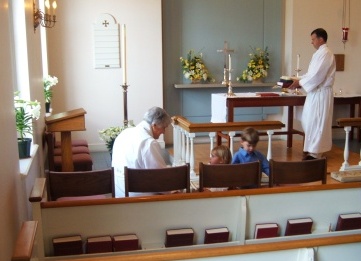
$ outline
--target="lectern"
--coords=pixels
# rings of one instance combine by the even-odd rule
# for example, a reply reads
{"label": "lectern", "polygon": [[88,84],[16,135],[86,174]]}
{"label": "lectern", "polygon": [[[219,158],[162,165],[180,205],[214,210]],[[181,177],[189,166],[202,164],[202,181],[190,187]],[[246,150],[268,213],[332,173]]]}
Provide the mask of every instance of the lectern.
{"label": "lectern", "polygon": [[62,171],[67,172],[74,171],[74,168],[72,156],[71,131],[85,131],[85,117],[86,111],[82,108],[78,109],[72,110],[55,114],[45,118],[45,122],[47,127],[47,132],[61,132]]}

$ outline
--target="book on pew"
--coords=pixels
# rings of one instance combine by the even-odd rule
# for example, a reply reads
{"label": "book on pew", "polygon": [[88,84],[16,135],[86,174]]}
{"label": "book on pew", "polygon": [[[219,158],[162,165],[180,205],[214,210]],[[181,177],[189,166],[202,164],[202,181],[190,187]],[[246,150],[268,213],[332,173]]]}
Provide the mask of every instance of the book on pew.
{"label": "book on pew", "polygon": [[276,97],[280,96],[280,94],[275,92],[256,92],[256,96],[265,97]]}
{"label": "book on pew", "polygon": [[264,223],[260,224],[256,224],[255,226],[255,230],[254,237],[256,239],[269,238],[274,237],[278,237],[278,233],[279,227],[277,223]]}
{"label": "book on pew", "polygon": [[205,231],[205,235],[204,244],[210,244],[217,243],[228,242],[229,240],[229,231],[227,227],[221,227],[223,228],[206,229]]}
{"label": "book on pew", "polygon": [[171,229],[166,231],[166,239],[165,246],[168,247],[175,247],[180,246],[193,245],[193,242],[194,232],[192,228],[186,228],[182,229]]}
{"label": "book on pew", "polygon": [[113,236],[113,250],[114,252],[123,251],[127,251],[138,250],[139,248],[139,240],[136,234],[128,234],[126,235],[117,235]]}
{"label": "book on pew", "polygon": [[336,227],[336,231],[348,230],[357,229],[361,229],[361,213],[351,213],[349,214],[340,214],[337,221]]}
{"label": "book on pew", "polygon": [[361,170],[349,170],[347,171],[337,171],[331,172],[331,176],[332,178],[341,182],[357,182],[361,181]]}
{"label": "book on pew", "polygon": [[80,235],[73,235],[75,236],[61,237],[57,238],[53,238],[52,243],[53,241],[54,255],[54,256],[58,256],[73,255],[83,254],[83,244],[82,239]]}
{"label": "book on pew", "polygon": [[287,222],[285,234],[285,236],[299,235],[306,234],[311,234],[312,224],[313,226],[313,220],[310,218],[301,218],[297,219],[289,219]]}
{"label": "book on pew", "polygon": [[90,237],[87,239],[86,248],[86,253],[98,253],[113,252],[113,248],[112,239],[110,236],[100,236],[96,237]]}

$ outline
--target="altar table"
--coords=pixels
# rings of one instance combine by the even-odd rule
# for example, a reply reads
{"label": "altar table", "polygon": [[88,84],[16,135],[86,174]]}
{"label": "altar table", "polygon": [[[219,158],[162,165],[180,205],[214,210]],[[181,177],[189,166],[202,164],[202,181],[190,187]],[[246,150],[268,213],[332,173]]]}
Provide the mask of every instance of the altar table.
{"label": "altar table", "polygon": [[[284,106],[288,108],[287,126],[285,131],[274,132],[274,135],[287,135],[287,146],[288,148],[292,147],[292,134],[298,134],[303,135],[302,131],[294,129],[293,125],[294,113],[294,106],[303,106],[305,101],[306,96],[304,95],[280,94],[280,96],[257,96],[256,93],[235,93],[235,97],[227,97],[227,95],[223,93],[218,93],[216,94],[212,94],[212,115],[211,122],[234,122],[234,108],[241,107],[261,107]],[[361,117],[361,95],[354,94],[346,95],[334,96],[334,105],[343,104],[350,104],[350,112],[349,117],[351,118],[355,117],[355,105],[358,105],[357,117]],[[360,128],[357,126],[357,135],[358,141],[361,141]],[[353,139],[353,132],[350,132],[350,138]]]}

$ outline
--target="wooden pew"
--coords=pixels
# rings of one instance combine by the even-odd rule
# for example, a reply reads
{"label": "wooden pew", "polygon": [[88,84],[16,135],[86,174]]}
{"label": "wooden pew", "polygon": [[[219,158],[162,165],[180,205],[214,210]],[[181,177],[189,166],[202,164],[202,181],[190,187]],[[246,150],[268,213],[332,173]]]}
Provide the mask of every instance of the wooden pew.
{"label": "wooden pew", "polygon": [[32,257],[33,250],[35,239],[36,231],[38,223],[37,221],[25,221],[22,225],[21,229],[18,235],[13,253],[11,260],[14,261],[30,261]]}
{"label": "wooden pew", "polygon": [[[344,213],[361,212],[361,183],[346,183],[306,186],[255,189],[206,193],[196,193],[178,194],[132,198],[116,198],[95,200],[64,202],[45,202],[42,190],[43,182],[38,182],[39,187],[34,189],[30,199],[33,203],[33,219],[38,221],[42,232],[37,246],[40,260],[62,260],[52,257],[51,238],[79,233],[84,238],[91,236],[136,233],[141,241],[143,250],[120,253],[105,253],[96,255],[97,259],[92,255],[71,256],[75,261],[86,256],[86,260],[143,260],[164,260],[183,259],[194,259],[202,257],[238,255],[243,255],[253,253],[262,256],[262,251],[266,251],[268,256],[275,249],[281,257],[284,249],[293,249],[294,256],[302,247],[325,246],[326,255],[333,251],[345,252],[346,259],[354,260],[361,250],[360,243],[361,230],[329,232],[330,227],[334,231],[338,215]],[[186,247],[171,248],[164,248],[165,229],[192,227],[196,235],[194,245]],[[283,237],[288,218],[311,217],[314,221],[313,234]],[[212,245],[204,245],[204,229],[226,226],[231,233],[229,242]],[[280,237],[264,239],[253,239],[255,223],[274,222],[280,224]],[[339,243],[348,245],[341,248],[348,250],[333,249],[332,245]]]}

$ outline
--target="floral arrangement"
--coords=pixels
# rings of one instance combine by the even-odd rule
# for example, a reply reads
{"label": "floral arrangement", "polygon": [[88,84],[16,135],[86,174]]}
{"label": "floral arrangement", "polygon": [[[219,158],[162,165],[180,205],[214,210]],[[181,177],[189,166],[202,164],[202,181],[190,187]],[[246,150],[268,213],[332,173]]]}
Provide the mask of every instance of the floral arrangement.
{"label": "floral arrangement", "polygon": [[58,82],[58,78],[54,76],[47,75],[43,80],[44,88],[45,101],[48,103],[50,103],[52,98],[52,87],[56,85]]}
{"label": "floral arrangement", "polygon": [[23,141],[26,136],[26,134],[28,134],[32,135],[32,119],[38,120],[40,116],[40,111],[41,107],[39,102],[35,100],[36,101],[30,101],[22,99],[19,97],[20,93],[20,91],[16,91],[15,93],[14,91],[14,102],[16,121],[16,127],[18,134],[19,139]]}
{"label": "floral arrangement", "polygon": [[256,80],[262,78],[267,77],[267,71],[270,67],[269,58],[268,47],[264,51],[260,48],[252,48],[251,46],[251,48],[253,52],[249,54],[250,58],[249,63],[248,61],[247,69],[245,69],[240,77],[237,77],[237,81],[243,81],[243,82]]}
{"label": "floral arrangement", "polygon": [[132,121],[129,121],[129,125],[127,126],[120,127],[118,126],[114,127],[110,127],[99,131],[99,133],[100,139],[104,141],[109,152],[112,152],[113,145],[115,140],[120,133],[125,129],[128,127],[134,127],[134,125]]}
{"label": "floral arrangement", "polygon": [[186,79],[190,79],[193,83],[195,81],[206,82],[213,82],[215,81],[208,71],[202,59],[202,53],[196,54],[195,54],[193,50],[190,50],[187,55],[187,58],[180,57],[180,59],[182,67],[183,74]]}

